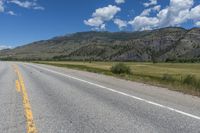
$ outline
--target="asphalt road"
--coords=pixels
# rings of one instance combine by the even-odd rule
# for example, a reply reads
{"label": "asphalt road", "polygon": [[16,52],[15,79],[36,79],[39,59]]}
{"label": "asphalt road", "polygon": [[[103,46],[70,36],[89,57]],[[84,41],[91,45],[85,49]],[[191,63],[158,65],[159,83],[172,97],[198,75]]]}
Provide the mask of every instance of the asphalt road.
{"label": "asphalt road", "polygon": [[[128,81],[102,75],[74,70],[59,68],[50,66],[24,63],[6,62],[0,62],[0,132],[3,133],[60,133],[200,133],[200,98],[195,97],[176,92],[170,91],[166,89]],[[16,81],[20,82],[18,88]]]}

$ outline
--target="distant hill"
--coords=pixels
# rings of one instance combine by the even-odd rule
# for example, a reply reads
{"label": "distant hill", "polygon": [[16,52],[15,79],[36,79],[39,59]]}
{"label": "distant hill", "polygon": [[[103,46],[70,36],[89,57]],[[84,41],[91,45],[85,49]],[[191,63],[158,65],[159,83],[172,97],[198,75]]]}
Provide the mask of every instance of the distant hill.
{"label": "distant hill", "polygon": [[14,49],[8,49],[0,51],[0,59],[9,60],[74,60],[93,60],[116,61],[172,61],[181,60],[185,61],[190,60],[200,60],[200,28],[195,28],[188,30],[180,28],[169,27],[150,31],[132,32],[117,32],[113,33],[109,32],[97,32],[93,31],[89,32],[82,32],[60,37],[53,38],[53,39],[35,42],[30,44],[18,47]]}

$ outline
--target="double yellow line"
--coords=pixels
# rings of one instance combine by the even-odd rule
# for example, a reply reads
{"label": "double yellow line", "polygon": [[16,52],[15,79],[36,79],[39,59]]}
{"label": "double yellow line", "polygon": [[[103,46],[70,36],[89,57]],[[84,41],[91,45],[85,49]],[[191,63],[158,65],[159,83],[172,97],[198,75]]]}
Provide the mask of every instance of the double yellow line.
{"label": "double yellow line", "polygon": [[37,133],[37,129],[33,119],[33,114],[31,108],[31,107],[28,96],[24,82],[23,77],[19,70],[17,65],[13,65],[15,71],[17,75],[18,80],[16,80],[16,88],[17,92],[21,93],[23,100],[23,105],[26,119],[27,125],[26,124],[27,128],[27,133]]}

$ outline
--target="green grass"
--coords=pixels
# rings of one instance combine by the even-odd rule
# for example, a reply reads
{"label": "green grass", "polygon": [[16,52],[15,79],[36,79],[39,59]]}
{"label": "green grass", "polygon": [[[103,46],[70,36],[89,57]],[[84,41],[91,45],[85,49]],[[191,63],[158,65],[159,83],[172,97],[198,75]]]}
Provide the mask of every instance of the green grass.
{"label": "green grass", "polygon": [[118,63],[119,62],[91,62],[93,63],[87,62],[80,62],[66,61],[60,62],[46,61],[42,61],[40,62],[34,62],[37,63],[46,64],[51,65],[81,70],[103,74],[117,77],[129,80],[136,81],[159,86],[166,87],[172,90],[178,91],[189,94],[200,96],[200,64],[184,63],[159,63],[155,64],[151,63],[141,63],[125,62],[124,64],[130,68],[132,73],[128,74],[115,74],[111,72],[111,67]]}

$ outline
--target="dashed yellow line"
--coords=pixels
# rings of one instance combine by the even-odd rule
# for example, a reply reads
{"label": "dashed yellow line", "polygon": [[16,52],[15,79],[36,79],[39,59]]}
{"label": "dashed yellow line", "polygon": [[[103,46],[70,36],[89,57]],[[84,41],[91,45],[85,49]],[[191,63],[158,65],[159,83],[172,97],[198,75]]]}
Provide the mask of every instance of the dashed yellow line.
{"label": "dashed yellow line", "polygon": [[[16,73],[19,80],[16,81],[16,85],[17,91],[18,89],[20,90],[21,88],[21,92],[23,99],[23,103],[25,115],[27,124],[27,133],[37,133],[37,129],[33,119],[33,114],[31,108],[31,107],[28,96],[24,82],[23,77],[18,68],[17,65],[14,65],[14,68]],[[17,88],[18,85],[19,88]]]}

